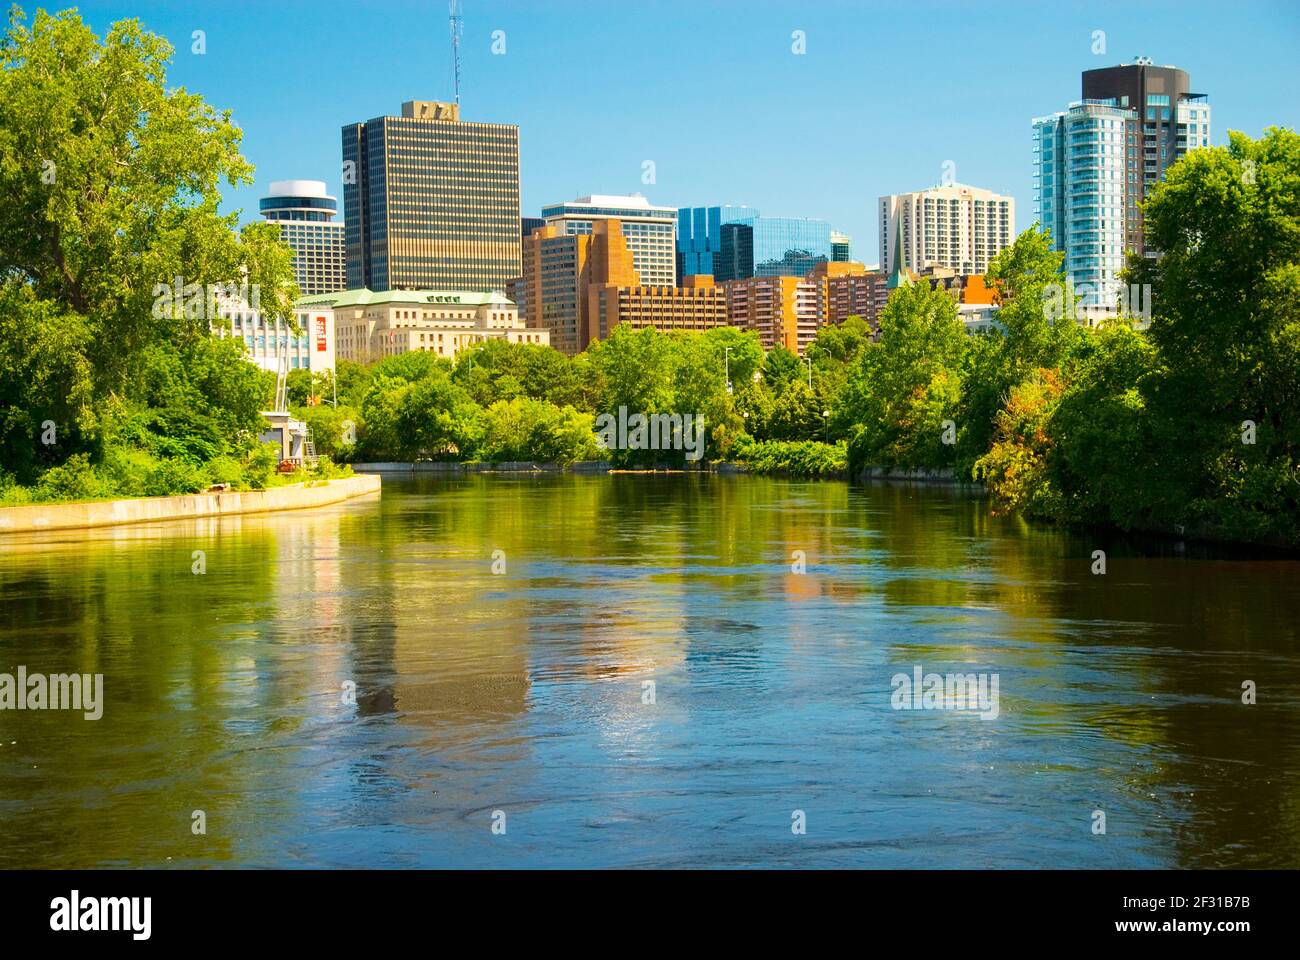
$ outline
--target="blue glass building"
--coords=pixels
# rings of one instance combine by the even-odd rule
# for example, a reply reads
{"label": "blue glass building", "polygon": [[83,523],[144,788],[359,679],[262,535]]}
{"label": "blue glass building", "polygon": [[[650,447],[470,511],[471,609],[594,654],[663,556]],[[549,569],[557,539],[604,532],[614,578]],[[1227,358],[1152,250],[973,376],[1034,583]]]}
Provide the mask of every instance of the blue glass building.
{"label": "blue glass building", "polygon": [[727,206],[679,208],[678,215],[676,263],[678,281],[689,275],[716,275],[717,260],[722,248],[722,228],[725,224],[758,217],[760,212],[752,207]]}
{"label": "blue glass building", "polygon": [[751,216],[722,224],[720,251],[714,259],[714,275],[717,282],[760,276],[807,276],[818,264],[832,261],[831,227],[827,221],[815,219]]}

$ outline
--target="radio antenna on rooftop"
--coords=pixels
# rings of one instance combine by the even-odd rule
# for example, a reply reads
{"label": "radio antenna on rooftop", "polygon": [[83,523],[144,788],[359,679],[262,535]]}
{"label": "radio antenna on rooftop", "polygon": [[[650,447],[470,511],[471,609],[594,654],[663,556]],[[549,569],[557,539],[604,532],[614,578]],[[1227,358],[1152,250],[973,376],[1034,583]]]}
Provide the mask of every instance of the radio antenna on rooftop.
{"label": "radio antenna on rooftop", "polygon": [[449,0],[449,21],[452,45],[454,80],[454,97],[455,103],[459,108],[460,102],[460,81],[461,77],[460,54],[460,47],[463,31],[463,17],[461,0]]}

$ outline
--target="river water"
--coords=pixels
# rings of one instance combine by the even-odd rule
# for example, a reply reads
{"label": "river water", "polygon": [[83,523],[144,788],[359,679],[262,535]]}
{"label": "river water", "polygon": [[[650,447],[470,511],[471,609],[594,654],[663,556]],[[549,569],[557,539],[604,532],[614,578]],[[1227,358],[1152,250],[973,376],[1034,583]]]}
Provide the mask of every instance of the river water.
{"label": "river water", "polygon": [[[1086,537],[992,515],[984,502],[940,490],[734,476],[514,476],[385,480],[383,494],[313,511],[0,538],[0,672],[103,674],[103,717],[53,710],[0,711],[0,867],[329,866],[1300,867],[1300,561]],[[945,695],[925,709],[896,709],[896,675],[922,671],[997,681],[996,715]]]}

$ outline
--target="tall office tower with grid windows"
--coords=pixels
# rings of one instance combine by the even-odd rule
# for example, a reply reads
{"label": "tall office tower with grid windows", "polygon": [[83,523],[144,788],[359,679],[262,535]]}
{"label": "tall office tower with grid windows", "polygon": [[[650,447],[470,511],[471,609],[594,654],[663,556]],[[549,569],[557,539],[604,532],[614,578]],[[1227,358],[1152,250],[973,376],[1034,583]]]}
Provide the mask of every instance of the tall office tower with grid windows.
{"label": "tall office tower with grid windows", "polygon": [[401,117],[386,116],[342,127],[347,286],[350,290],[364,287],[374,290],[421,289],[504,290],[508,281],[520,276],[521,239],[518,127],[514,125],[461,121],[458,105],[429,101],[403,102]]}
{"label": "tall office tower with grid windows", "polygon": [[1188,73],[1173,66],[1154,66],[1149,59],[1140,58],[1134,63],[1086,71],[1082,75],[1082,99],[1070,104],[1068,110],[1033,119],[1035,214],[1043,230],[1050,230],[1054,247],[1066,253],[1065,267],[1086,306],[1113,306],[1128,252],[1151,258],[1159,254],[1145,243],[1140,205],[1174,162],[1191,150],[1210,146],[1211,109],[1206,95],[1191,92]]}

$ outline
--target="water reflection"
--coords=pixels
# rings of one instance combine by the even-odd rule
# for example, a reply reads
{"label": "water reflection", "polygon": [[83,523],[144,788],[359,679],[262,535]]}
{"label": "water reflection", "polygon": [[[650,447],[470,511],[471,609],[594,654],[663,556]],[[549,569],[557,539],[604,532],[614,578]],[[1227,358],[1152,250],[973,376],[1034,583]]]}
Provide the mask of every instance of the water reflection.
{"label": "water reflection", "polygon": [[[1297,647],[1300,563],[1084,539],[990,515],[981,502],[940,491],[736,477],[494,477],[386,481],[384,495],[305,513],[192,521],[0,540],[0,670],[104,673],[106,710],[96,723],[68,713],[0,711],[0,866],[328,865],[1295,866],[1300,860]],[[889,677],[919,664],[927,670],[999,673],[1002,710],[992,723],[956,713],[891,711]],[[1090,574],[1092,549],[1108,550],[1108,574]],[[1107,836],[1091,835],[1092,810],[1107,811]],[[792,810],[807,812],[808,835],[790,833]],[[1259,703],[1241,704],[1241,681],[1257,683]],[[505,836],[490,833],[494,810],[509,818]],[[191,832],[194,810],[207,815],[207,834]]]}

